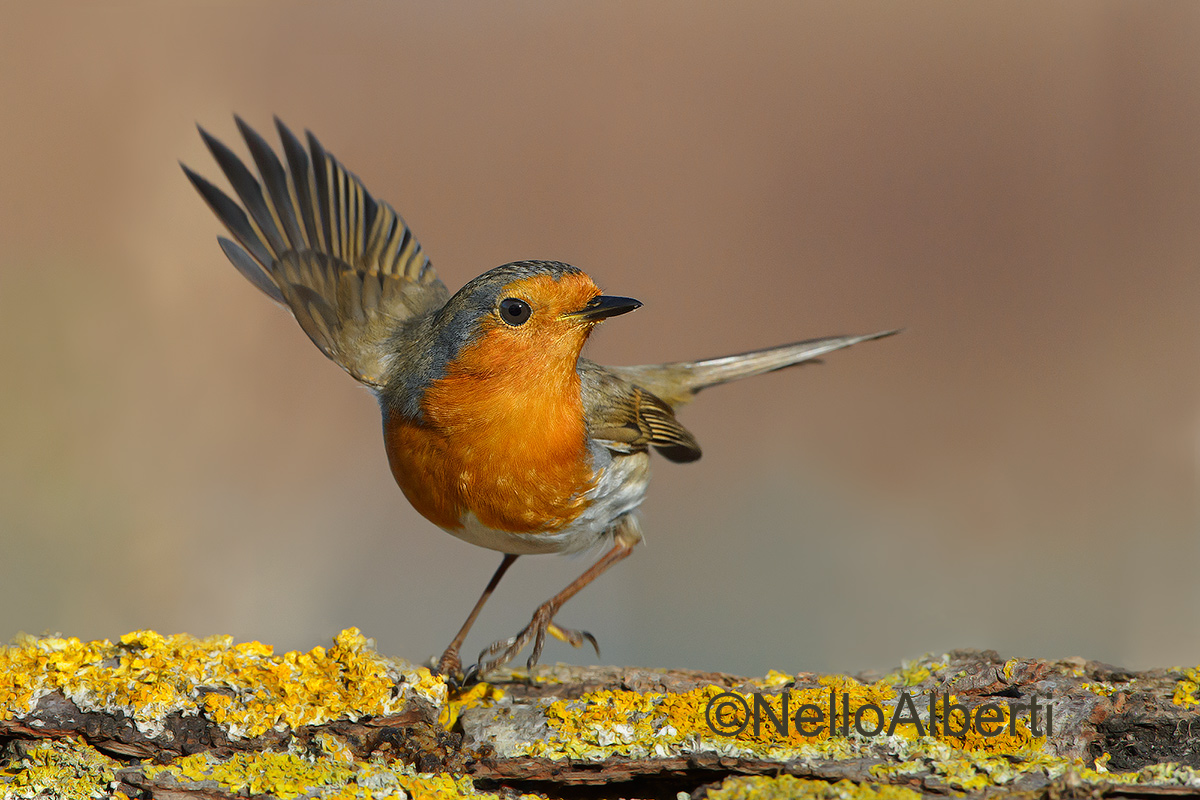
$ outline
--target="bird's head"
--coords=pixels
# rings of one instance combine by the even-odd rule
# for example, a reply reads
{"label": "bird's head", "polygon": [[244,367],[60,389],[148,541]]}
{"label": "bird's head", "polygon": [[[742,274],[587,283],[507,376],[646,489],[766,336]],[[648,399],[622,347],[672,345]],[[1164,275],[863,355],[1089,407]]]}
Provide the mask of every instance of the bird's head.
{"label": "bird's head", "polygon": [[608,317],[629,312],[642,305],[634,299],[602,295],[595,283],[581,270],[560,262],[526,261],[499,266],[470,281],[449,300],[434,322],[454,370],[482,374],[519,369],[532,374],[561,367],[573,370],[586,339],[595,325]]}

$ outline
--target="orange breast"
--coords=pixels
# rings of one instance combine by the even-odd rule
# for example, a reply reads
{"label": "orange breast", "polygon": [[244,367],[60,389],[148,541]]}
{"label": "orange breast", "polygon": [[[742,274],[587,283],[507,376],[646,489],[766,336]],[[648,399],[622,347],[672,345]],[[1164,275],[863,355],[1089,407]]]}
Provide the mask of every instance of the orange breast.
{"label": "orange breast", "polygon": [[463,515],[469,511],[489,528],[518,533],[559,530],[578,517],[587,503],[581,496],[594,485],[575,359],[530,351],[513,365],[513,353],[502,350],[496,334],[486,334],[459,354],[442,379],[433,382],[426,390],[421,404],[424,418],[420,423],[394,415],[385,421],[385,443],[393,476],[411,503],[425,518],[446,529],[459,529]]}

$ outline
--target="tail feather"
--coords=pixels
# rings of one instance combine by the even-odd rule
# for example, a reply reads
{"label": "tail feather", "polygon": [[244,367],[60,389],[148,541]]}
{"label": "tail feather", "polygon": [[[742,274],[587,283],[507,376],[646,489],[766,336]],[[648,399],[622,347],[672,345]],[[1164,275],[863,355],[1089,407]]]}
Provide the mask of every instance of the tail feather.
{"label": "tail feather", "polygon": [[808,362],[819,362],[821,355],[865,341],[887,337],[899,333],[899,328],[865,335],[824,337],[756,351],[700,361],[620,367],[608,367],[611,371],[648,390],[675,408],[690,401],[698,391],[708,387]]}

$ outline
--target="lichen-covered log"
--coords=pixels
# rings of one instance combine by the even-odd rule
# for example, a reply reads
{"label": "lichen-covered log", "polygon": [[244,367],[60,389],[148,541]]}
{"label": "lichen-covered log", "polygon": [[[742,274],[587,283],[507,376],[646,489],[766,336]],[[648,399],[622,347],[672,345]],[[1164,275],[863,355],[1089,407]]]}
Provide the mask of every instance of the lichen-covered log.
{"label": "lichen-covered log", "polygon": [[887,675],[831,676],[774,672],[759,680],[699,672],[557,666],[493,676],[493,682],[455,691],[425,668],[379,655],[357,630],[340,633],[330,648],[278,655],[262,644],[137,632],[115,643],[26,636],[0,652],[0,787],[6,797],[459,797],[534,794],[553,797],[750,797],[913,798],[920,796],[1024,797],[1200,795],[1200,668],[1133,673],[1090,662],[1004,659],[991,652],[963,651],[921,659]]}

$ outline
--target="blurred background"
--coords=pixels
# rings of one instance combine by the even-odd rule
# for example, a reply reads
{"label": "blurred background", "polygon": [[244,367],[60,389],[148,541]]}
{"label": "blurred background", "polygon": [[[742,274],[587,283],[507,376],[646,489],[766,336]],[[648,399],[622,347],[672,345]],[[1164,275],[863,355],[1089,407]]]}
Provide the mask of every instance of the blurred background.
{"label": "blurred background", "polygon": [[[375,401],[311,345],[293,321],[240,277],[217,248],[218,223],[183,177],[177,159],[216,180],[220,176],[193,127],[197,121],[245,155],[230,114],[235,111],[273,140],[272,115],[306,129],[406,217],[451,290],[490,267],[526,257],[565,260],[586,269],[609,292],[640,298],[646,307],[598,329],[588,355],[604,363],[639,363],[714,356],[815,336],[906,326],[903,335],[834,354],[826,362],[708,391],[680,415],[705,448],[696,465],[658,460],[644,515],[647,544],[564,608],[558,621],[596,634],[606,663],[734,671],[884,669],[929,651],[988,646],[1007,656],[1088,657],[1133,667],[1197,664],[1200,543],[1200,5],[1192,3],[429,3],[48,3],[7,7],[0,55],[0,640],[24,631],[114,638],[132,629],[231,635],[307,650],[352,624],[376,639],[382,652],[421,661],[443,649],[501,557],[449,537],[412,511],[387,471]],[[469,637],[464,657],[524,626],[533,608],[580,573],[593,557],[520,559]],[[594,656],[551,641],[543,659],[592,663]]]}

